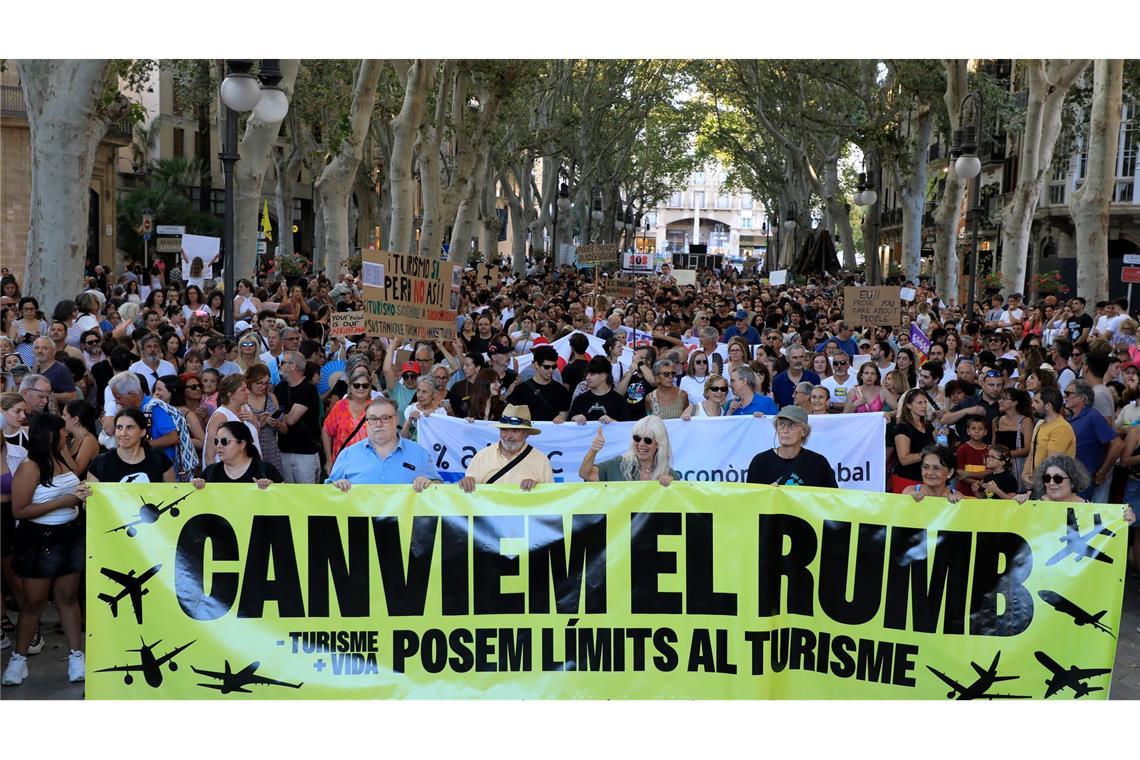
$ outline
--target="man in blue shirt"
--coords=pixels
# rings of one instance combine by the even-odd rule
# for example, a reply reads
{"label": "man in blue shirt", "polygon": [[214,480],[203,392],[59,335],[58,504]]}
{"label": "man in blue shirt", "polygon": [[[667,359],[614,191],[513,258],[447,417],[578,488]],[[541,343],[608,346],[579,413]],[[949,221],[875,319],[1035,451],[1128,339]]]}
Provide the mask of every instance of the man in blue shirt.
{"label": "man in blue shirt", "polygon": [[762,414],[775,414],[779,411],[774,401],[770,398],[758,392],[758,382],[755,374],[751,368],[745,365],[737,368],[731,372],[731,381],[733,393],[736,397],[729,406],[728,414],[735,416]]}
{"label": "man in blue shirt", "polygon": [[776,375],[772,383],[772,389],[777,409],[793,404],[796,385],[801,382],[809,382],[813,385],[820,385],[820,378],[814,371],[804,369],[806,351],[802,345],[794,345],[787,350],[786,355],[789,365],[787,370]]}
{"label": "man in blue shirt", "polygon": [[852,330],[845,322],[839,321],[836,325],[836,332],[834,336],[823,341],[818,344],[815,349],[818,352],[823,352],[828,342],[834,342],[842,351],[850,356],[858,355],[858,343],[854,340]]}
{"label": "man in blue shirt", "polygon": [[[174,462],[180,437],[176,424],[167,411],[160,407],[155,406],[147,413],[150,420],[149,436],[151,448],[162,450]],[[115,375],[108,383],[114,402],[118,409],[132,408],[145,410],[152,398],[142,393],[139,377],[132,372],[126,371]],[[104,416],[104,430],[111,434],[112,421],[117,409]]]}
{"label": "man in blue shirt", "polygon": [[749,345],[756,345],[761,343],[761,338],[757,330],[747,323],[748,313],[743,310],[738,310],[735,315],[735,324],[727,328],[723,334],[721,342],[726,343],[733,337],[739,335],[745,338]]}
{"label": "man in blue shirt", "polygon": [[441,478],[427,451],[417,443],[399,436],[398,412],[396,404],[388,398],[377,398],[370,402],[365,412],[368,437],[343,449],[333,464],[326,484],[331,483],[343,492],[348,492],[354,484],[411,484],[418,494],[434,482],[440,482]]}
{"label": "man in blue shirt", "polygon": [[1110,474],[1123,449],[1123,442],[1102,414],[1093,408],[1094,392],[1085,380],[1076,380],[1064,391],[1064,403],[1071,413],[1069,421],[1076,439],[1076,457],[1092,476],[1093,482],[1080,496],[1094,503],[1106,503],[1109,497]]}

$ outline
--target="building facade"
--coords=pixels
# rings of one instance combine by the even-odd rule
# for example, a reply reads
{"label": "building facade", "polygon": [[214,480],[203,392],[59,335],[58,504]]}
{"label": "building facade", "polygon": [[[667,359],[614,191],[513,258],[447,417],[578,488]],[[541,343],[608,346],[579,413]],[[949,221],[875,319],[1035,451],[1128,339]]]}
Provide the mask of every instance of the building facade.
{"label": "building facade", "polygon": [[647,215],[645,228],[637,231],[636,246],[640,252],[673,254],[688,252],[690,245],[706,245],[708,254],[723,255],[733,260],[764,256],[767,250],[769,227],[768,217],[763,205],[755,200],[749,192],[729,190],[726,186],[726,173],[723,166],[710,164],[693,173],[682,187],[675,190],[668,199]]}

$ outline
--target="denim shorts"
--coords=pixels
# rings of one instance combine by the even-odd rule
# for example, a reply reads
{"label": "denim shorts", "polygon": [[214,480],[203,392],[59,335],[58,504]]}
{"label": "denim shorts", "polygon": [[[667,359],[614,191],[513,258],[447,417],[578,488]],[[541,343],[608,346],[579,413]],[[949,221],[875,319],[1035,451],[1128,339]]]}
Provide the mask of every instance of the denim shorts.
{"label": "denim shorts", "polygon": [[85,542],[84,519],[78,518],[61,525],[44,525],[25,520],[19,523],[15,532],[15,549],[13,557],[13,569],[19,575],[26,578],[49,579],[82,572],[85,561]]}

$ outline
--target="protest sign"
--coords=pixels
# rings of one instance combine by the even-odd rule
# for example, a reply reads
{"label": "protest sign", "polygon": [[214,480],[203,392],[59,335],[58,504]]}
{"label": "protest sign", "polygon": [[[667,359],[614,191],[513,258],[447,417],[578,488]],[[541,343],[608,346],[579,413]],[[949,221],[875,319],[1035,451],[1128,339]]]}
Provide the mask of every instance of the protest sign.
{"label": "protest sign", "polygon": [[769,284],[773,286],[781,286],[785,284],[787,279],[787,269],[783,270],[777,270],[769,272]]}
{"label": "protest sign", "polygon": [[843,288],[844,300],[844,321],[851,326],[860,325],[867,327],[898,324],[900,309],[899,286],[877,286],[875,287],[847,287]]}
{"label": "protest sign", "polygon": [[655,262],[655,258],[653,254],[630,252],[622,253],[622,266],[623,270],[633,272],[648,273],[652,272]]}
{"label": "protest sign", "polygon": [[597,245],[579,245],[577,248],[577,259],[579,264],[612,264],[618,261],[619,250],[617,245],[608,244],[601,244]]}
{"label": "protest sign", "polygon": [[611,278],[602,284],[602,293],[607,296],[613,298],[618,298],[628,301],[634,297],[635,291],[635,281],[631,279],[623,279]]}
{"label": "protest sign", "polygon": [[672,272],[677,285],[696,285],[696,270],[686,269],[677,269]]}
{"label": "protest sign", "polygon": [[329,336],[334,337],[341,337],[357,335],[365,333],[365,317],[363,311],[355,311],[351,312],[333,312],[331,316]]}
{"label": "protest sign", "polygon": [[405,336],[413,339],[434,340],[449,340],[455,337],[461,270],[452,263],[393,252],[366,250],[362,252],[364,266],[365,332],[370,336]]}
{"label": "protest sign", "polygon": [[184,234],[181,238],[181,250],[184,254],[180,263],[184,280],[188,281],[191,276],[192,261],[197,258],[202,260],[202,277],[209,277],[212,265],[220,252],[220,238],[207,236]]}
{"label": "protest sign", "polygon": [[[682,482],[612,483],[539,486],[529,493],[508,485],[480,485],[474,497],[449,484],[415,494],[410,486],[355,486],[349,494],[320,485],[210,484],[200,491],[187,484],[94,483],[88,502],[86,695],[94,699],[662,699],[893,699],[1106,697],[1120,627],[1127,535],[1119,506],[969,500],[952,505],[941,499],[796,487]],[[1106,530],[1080,544],[1080,529],[1102,524]]]}
{"label": "protest sign", "polygon": [[[673,455],[672,465],[685,480],[744,482],[749,463],[758,450],[757,441],[772,441],[776,435],[772,418],[728,417],[665,421]],[[885,421],[881,415],[814,415],[810,418],[813,431],[809,447],[823,455],[831,464],[840,487],[875,492],[885,491]],[[466,468],[469,456],[498,440],[497,428],[485,423],[470,424],[462,419],[437,416],[420,425],[420,443],[433,452],[441,475],[445,480],[458,479]],[[535,422],[542,434],[527,441],[549,456],[558,482],[579,482],[578,469],[590,446],[598,426]],[[634,422],[616,422],[605,425],[606,446],[597,455],[597,461],[626,453]]]}

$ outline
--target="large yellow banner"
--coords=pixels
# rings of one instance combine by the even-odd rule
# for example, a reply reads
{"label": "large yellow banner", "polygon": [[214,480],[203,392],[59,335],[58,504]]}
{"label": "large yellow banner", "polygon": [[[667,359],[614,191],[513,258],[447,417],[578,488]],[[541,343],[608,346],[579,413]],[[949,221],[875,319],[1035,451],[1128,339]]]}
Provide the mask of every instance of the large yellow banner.
{"label": "large yellow banner", "polygon": [[415,495],[408,486],[361,486],[344,495],[330,486],[235,485],[97,484],[88,503],[88,697],[107,699],[525,698],[530,699],[891,699],[1106,698],[1121,612],[1127,534],[1120,506],[924,499],[835,490],[678,482],[665,489],[655,483],[544,485],[527,494],[512,486],[480,486],[473,495],[445,485]]}

